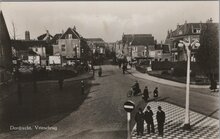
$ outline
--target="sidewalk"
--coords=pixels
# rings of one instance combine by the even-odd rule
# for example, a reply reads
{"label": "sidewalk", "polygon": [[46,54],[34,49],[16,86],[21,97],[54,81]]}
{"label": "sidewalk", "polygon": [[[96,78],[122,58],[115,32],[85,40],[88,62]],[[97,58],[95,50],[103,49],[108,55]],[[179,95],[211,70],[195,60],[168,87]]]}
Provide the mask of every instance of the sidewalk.
{"label": "sidewalk", "polygon": [[[172,86],[185,88],[186,86],[186,84],[173,81],[160,78],[152,76],[150,76],[150,75],[146,73],[146,74],[138,72],[138,71],[133,68],[129,70],[128,69],[128,73],[129,73],[138,78],[140,78],[150,80],[154,82],[156,82],[167,85],[172,85]],[[206,88],[206,89],[210,87],[209,85],[190,85],[190,88]]]}
{"label": "sidewalk", "polygon": [[[191,111],[190,112],[190,118],[192,129],[191,131],[187,131],[182,129],[182,127],[181,127],[184,122],[185,113],[185,109],[181,107],[165,102],[160,101],[158,102],[149,102],[148,105],[152,107],[151,108],[154,114],[154,122],[156,134],[147,134],[147,126],[145,122],[144,127],[144,136],[140,137],[141,136],[136,136],[136,125],[134,126],[131,135],[132,133],[132,139],[162,139],[162,137],[159,137],[158,134],[156,118],[157,107],[160,105],[165,113],[166,114],[166,118],[164,128],[164,134],[163,139],[208,139],[206,138],[214,139],[218,139],[219,137],[219,120]],[[146,108],[146,106],[144,110],[145,112]]]}

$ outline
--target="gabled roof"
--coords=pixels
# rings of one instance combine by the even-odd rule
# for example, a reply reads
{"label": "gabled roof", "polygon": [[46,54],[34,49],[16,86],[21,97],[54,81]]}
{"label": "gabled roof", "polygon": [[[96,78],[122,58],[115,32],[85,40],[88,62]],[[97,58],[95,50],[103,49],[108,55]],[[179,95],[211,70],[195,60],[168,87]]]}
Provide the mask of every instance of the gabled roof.
{"label": "gabled roof", "polygon": [[130,45],[145,45],[145,46],[149,45],[153,45],[155,44],[154,39],[154,37],[150,34],[125,34],[127,35],[123,35],[122,40],[123,43],[126,43]]}
{"label": "gabled roof", "polygon": [[[207,23],[186,23],[182,25],[178,25],[176,29],[174,31],[168,32],[167,38],[172,37],[180,36],[189,35],[199,35],[200,33],[201,32],[196,33],[192,31],[195,29],[202,29],[203,26],[207,24]],[[210,24],[214,25],[214,26],[219,24],[217,23],[208,23]]]}
{"label": "gabled roof", "polygon": [[52,43],[56,43],[57,40],[61,38],[60,37],[63,35],[60,33],[57,34],[56,33],[51,41]]}
{"label": "gabled roof", "polygon": [[10,38],[8,30],[4,19],[2,11],[0,9],[0,45],[7,46],[9,45],[10,47]]}
{"label": "gabled roof", "polygon": [[27,50],[32,47],[46,47],[47,45],[46,41],[32,40],[27,40],[29,41],[25,40],[11,40],[11,42],[12,48],[13,46],[15,50]]}
{"label": "gabled roof", "polygon": [[63,36],[60,37],[60,39],[66,39],[66,35],[68,34],[72,34],[72,38],[75,39],[79,39],[82,37],[80,35],[76,30],[69,27],[65,33],[61,35]]}
{"label": "gabled roof", "polygon": [[[47,33],[43,34],[37,37],[38,40],[46,40]],[[49,37],[52,38],[53,38],[53,36],[49,34]]]}

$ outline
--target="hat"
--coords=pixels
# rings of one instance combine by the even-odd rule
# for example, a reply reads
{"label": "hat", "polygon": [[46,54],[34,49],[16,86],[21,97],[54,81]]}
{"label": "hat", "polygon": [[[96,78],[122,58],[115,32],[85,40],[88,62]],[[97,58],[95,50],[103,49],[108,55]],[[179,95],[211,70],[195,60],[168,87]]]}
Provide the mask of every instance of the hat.
{"label": "hat", "polygon": [[158,106],[158,109],[161,110],[163,108],[160,106]]}

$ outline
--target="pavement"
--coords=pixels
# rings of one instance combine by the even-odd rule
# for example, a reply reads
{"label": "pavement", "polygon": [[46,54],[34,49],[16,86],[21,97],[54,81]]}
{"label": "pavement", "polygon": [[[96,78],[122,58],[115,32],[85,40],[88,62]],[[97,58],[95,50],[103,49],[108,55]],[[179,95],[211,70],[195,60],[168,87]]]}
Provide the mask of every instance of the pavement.
{"label": "pavement", "polygon": [[[145,74],[138,71],[134,68],[130,68],[127,72],[133,76],[140,79],[149,80],[153,82],[158,83],[165,85],[176,87],[182,88],[186,88],[186,84],[173,81],[160,78],[152,76],[146,73]],[[190,90],[199,89],[199,93],[200,93],[204,94],[218,97],[219,95],[219,91],[214,92],[209,89],[210,86],[208,85],[190,85]],[[218,87],[219,89],[219,86]]]}
{"label": "pavement", "polygon": [[[150,76],[150,75],[146,73],[147,74],[141,73],[140,72],[133,68],[129,69],[128,72],[134,76],[135,76],[139,78],[151,80],[151,81],[156,82],[163,84],[170,85],[177,87],[186,87],[186,84],[173,81],[160,78],[152,76]],[[191,88],[208,88],[211,86],[209,85],[190,85]]]}
{"label": "pavement", "polygon": [[136,133],[136,125],[134,126],[131,135],[132,133],[132,139],[162,139],[162,137],[159,137],[158,134],[156,118],[157,106],[161,106],[166,115],[166,118],[164,128],[164,134],[163,139],[214,139],[218,139],[219,137],[219,120],[212,118],[207,115],[202,114],[192,111],[190,111],[191,131],[183,130],[182,128],[183,122],[184,124],[185,109],[183,108],[167,102],[159,101],[154,101],[148,103],[144,110],[145,111],[147,106],[150,105],[154,115],[153,114],[155,129],[156,133],[152,134],[154,133],[147,134],[147,125],[148,124],[144,123],[144,136],[137,136]]}

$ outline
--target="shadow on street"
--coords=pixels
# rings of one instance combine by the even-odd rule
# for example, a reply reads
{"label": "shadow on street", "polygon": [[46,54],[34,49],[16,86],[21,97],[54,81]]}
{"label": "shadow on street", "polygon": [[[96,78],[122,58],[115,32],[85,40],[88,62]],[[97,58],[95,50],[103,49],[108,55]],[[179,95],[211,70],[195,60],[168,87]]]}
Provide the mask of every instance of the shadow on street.
{"label": "shadow on street", "polygon": [[[91,86],[98,85],[100,84],[91,84],[91,80],[85,80],[85,92],[82,96],[80,81],[72,81],[64,82],[62,91],[60,89],[58,83],[45,83],[37,84],[37,93],[33,92],[33,83],[22,83],[21,86],[22,98],[22,102],[20,105],[18,101],[18,97],[16,91],[6,99],[0,103],[0,133],[6,132],[10,132],[10,126],[36,126],[34,125],[43,126],[51,126],[64,118],[74,111],[78,109],[79,107],[87,97],[90,91]],[[28,132],[28,136],[30,137],[40,132],[40,130],[32,130],[33,133]],[[19,132],[25,132],[24,130]]]}

